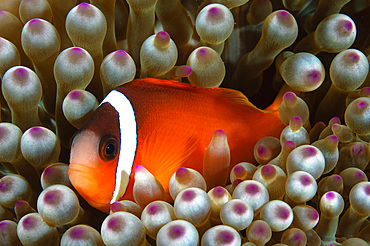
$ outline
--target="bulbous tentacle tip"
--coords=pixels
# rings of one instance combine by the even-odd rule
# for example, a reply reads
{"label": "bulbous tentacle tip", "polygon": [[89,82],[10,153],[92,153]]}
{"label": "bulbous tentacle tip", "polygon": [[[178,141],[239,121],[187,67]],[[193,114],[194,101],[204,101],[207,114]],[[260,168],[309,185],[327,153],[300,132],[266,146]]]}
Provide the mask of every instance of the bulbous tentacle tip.
{"label": "bulbous tentacle tip", "polygon": [[140,245],[144,244],[145,240],[145,228],[139,218],[132,214],[127,212],[117,212],[111,214],[105,218],[102,224],[101,229],[101,236],[103,241],[105,245],[124,244],[135,243],[136,245]]}
{"label": "bulbous tentacle tip", "polygon": [[232,246],[241,245],[241,237],[237,231],[231,227],[226,225],[218,225],[207,230],[204,234],[201,240],[201,244],[206,246],[215,245],[228,245]]}
{"label": "bulbous tentacle tip", "polygon": [[90,226],[86,225],[75,225],[67,230],[63,235],[61,238],[61,245],[76,244],[83,242],[83,243],[96,245],[99,246],[103,246],[104,244],[101,237],[100,233],[97,230]]}
{"label": "bulbous tentacle tip", "polygon": [[212,188],[219,185],[225,186],[229,174],[230,158],[230,149],[227,141],[227,137],[225,132],[221,130],[216,130],[213,135],[210,143],[206,150],[204,157],[203,166],[203,175],[206,181],[208,189]]}
{"label": "bulbous tentacle tip", "polygon": [[135,166],[135,182],[133,188],[133,194],[135,202],[142,208],[143,208],[148,204],[153,201],[158,200],[165,200],[165,192],[163,187],[157,179],[146,169],[141,165]]}
{"label": "bulbous tentacle tip", "polygon": [[[43,191],[38,198],[37,203],[37,209],[42,217],[48,224],[53,225],[65,225],[74,221],[77,217],[80,211],[80,207],[78,199],[75,193],[71,189],[66,186],[62,185],[52,185]],[[59,205],[63,203],[63,206]]]}
{"label": "bulbous tentacle tip", "polygon": [[179,220],[172,221],[163,226],[158,232],[156,239],[157,246],[164,246],[170,243],[187,246],[194,245],[199,245],[199,234],[196,228],[188,221],[179,219]]}

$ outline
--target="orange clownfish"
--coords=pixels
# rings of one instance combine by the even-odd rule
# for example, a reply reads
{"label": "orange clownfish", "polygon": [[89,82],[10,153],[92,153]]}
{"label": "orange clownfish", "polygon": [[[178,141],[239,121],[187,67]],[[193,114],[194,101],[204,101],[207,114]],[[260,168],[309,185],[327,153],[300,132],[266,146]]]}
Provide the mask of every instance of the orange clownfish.
{"label": "orange clownfish", "polygon": [[257,108],[240,92],[231,89],[217,88],[208,89],[200,88],[182,82],[149,78],[135,80],[125,84],[110,92],[102,102],[98,108],[85,124],[75,135],[72,143],[69,170],[69,178],[76,189],[89,204],[98,209],[108,213],[110,204],[116,201],[125,199],[133,200],[133,187],[135,175],[134,170],[137,165],[142,165],[158,179],[168,195],[168,185],[171,175],[180,167],[192,168],[202,173],[204,155],[215,131],[221,129],[227,134],[231,157],[231,167],[242,161],[254,161],[253,149],[256,142],[261,138],[267,136],[273,136],[278,137],[281,131],[285,127],[281,121],[277,109],[279,105],[275,105],[274,111],[264,111]]}

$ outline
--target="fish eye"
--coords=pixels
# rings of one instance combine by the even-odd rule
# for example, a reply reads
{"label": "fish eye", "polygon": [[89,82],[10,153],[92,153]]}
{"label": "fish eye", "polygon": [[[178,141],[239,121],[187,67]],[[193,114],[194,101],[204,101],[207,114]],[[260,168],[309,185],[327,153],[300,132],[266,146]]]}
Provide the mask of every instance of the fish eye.
{"label": "fish eye", "polygon": [[100,158],[104,160],[104,161],[108,161],[112,160],[117,156],[118,152],[118,142],[116,138],[114,136],[110,135],[105,135],[100,141],[99,148],[99,152]]}

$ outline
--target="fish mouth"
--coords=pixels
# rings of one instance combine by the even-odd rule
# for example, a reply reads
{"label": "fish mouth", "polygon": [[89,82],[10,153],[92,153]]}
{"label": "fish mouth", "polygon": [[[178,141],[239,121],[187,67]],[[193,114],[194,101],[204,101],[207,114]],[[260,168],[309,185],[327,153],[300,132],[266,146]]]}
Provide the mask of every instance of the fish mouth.
{"label": "fish mouth", "polygon": [[75,167],[69,167],[68,172],[69,177],[76,175],[80,178],[81,178],[87,181],[88,182],[93,183],[95,182],[93,177],[87,173],[86,172],[86,171],[80,169]]}
{"label": "fish mouth", "polygon": [[[93,177],[88,173],[92,173],[94,170],[94,169],[86,165],[82,164],[70,164],[68,169],[68,173],[69,177],[71,175],[78,174],[81,178],[81,176],[86,179],[90,180],[90,182],[94,182]],[[89,170],[90,169],[92,170]]]}

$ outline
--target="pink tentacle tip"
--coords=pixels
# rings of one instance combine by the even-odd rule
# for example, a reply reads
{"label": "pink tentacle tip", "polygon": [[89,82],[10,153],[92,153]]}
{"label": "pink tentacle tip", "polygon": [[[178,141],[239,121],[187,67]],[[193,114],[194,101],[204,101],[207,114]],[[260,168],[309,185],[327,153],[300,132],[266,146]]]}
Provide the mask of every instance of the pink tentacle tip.
{"label": "pink tentacle tip", "polygon": [[287,102],[293,102],[296,98],[297,97],[295,93],[291,92],[286,92],[283,97],[283,100]]}
{"label": "pink tentacle tip", "polygon": [[219,7],[217,6],[212,6],[214,7],[210,7],[208,10],[208,15],[211,17],[218,17],[221,13],[221,11]]}
{"label": "pink tentacle tip", "polygon": [[157,204],[153,204],[149,206],[147,212],[148,210],[148,214],[153,215],[157,214],[159,212],[159,208]]}
{"label": "pink tentacle tip", "polygon": [[26,201],[22,200],[20,200],[16,202],[14,206],[14,208],[20,207],[26,204]]}
{"label": "pink tentacle tip", "polygon": [[293,149],[296,147],[294,142],[289,140],[290,141],[286,141],[283,145],[284,148]]}
{"label": "pink tentacle tip", "polygon": [[356,179],[359,180],[363,180],[365,176],[363,172],[361,171],[357,171],[355,174]]}
{"label": "pink tentacle tip", "polygon": [[9,182],[4,181],[0,181],[0,191],[4,193],[8,191],[11,186],[9,183]]}
{"label": "pink tentacle tip", "polygon": [[183,193],[181,198],[183,198],[181,199],[185,201],[189,201],[189,202],[195,199],[196,195],[196,193],[192,190],[186,190],[188,191],[184,191],[184,193]]}
{"label": "pink tentacle tip", "polygon": [[226,231],[221,231],[218,236],[219,241],[223,243],[224,244],[230,243],[234,241],[235,239],[234,234],[229,231],[228,231],[224,230]]}
{"label": "pink tentacle tip", "polygon": [[76,239],[81,239],[85,237],[85,230],[82,228],[78,228],[79,227],[75,228],[72,228],[70,234],[71,238]]}
{"label": "pink tentacle tip", "polygon": [[297,116],[294,116],[290,119],[289,123],[289,127],[291,130],[291,131],[295,132],[300,130],[303,125],[303,121],[301,117]]}
{"label": "pink tentacle tip", "polygon": [[342,177],[339,175],[334,175],[333,177],[335,182],[339,182],[337,183],[342,182]]}
{"label": "pink tentacle tip", "polygon": [[311,178],[307,175],[304,175],[300,177],[300,181],[302,185],[307,186],[312,184],[312,182]]}
{"label": "pink tentacle tip", "polygon": [[276,175],[276,171],[275,167],[272,167],[274,166],[268,164],[268,165],[263,166],[261,169],[261,175],[266,178],[270,178],[275,176]]}
{"label": "pink tentacle tip", "polygon": [[217,186],[219,187],[215,187],[212,192],[213,196],[217,197],[221,197],[225,195],[226,193],[225,189],[223,187]]}
{"label": "pink tentacle tip", "polygon": [[214,135],[219,137],[222,136],[226,136],[226,133],[222,130],[218,129],[220,130],[216,130],[214,133]]}
{"label": "pink tentacle tip", "polygon": [[118,58],[125,58],[129,56],[127,52],[123,50],[118,50],[113,53],[115,57],[116,55],[117,57]]}
{"label": "pink tentacle tip", "polygon": [[162,43],[166,43],[170,42],[170,37],[168,33],[164,31],[161,31],[157,33],[155,37],[156,40]]}
{"label": "pink tentacle tip", "polygon": [[28,77],[29,73],[27,69],[23,67],[19,67],[15,69],[14,72],[15,77],[19,79],[24,79]]}
{"label": "pink tentacle tip", "polygon": [[188,175],[189,171],[187,168],[181,167],[176,171],[176,176],[177,178],[181,178],[187,175]]}
{"label": "pink tentacle tip", "polygon": [[370,196],[370,185],[367,185],[364,189],[364,191],[366,195],[366,196]]}
{"label": "pink tentacle tip", "polygon": [[365,87],[361,89],[361,95],[362,93],[365,97],[365,95],[370,95],[370,87]]}
{"label": "pink tentacle tip", "polygon": [[294,28],[294,27],[296,24],[294,17],[287,11],[283,10],[279,10],[281,11],[277,11],[276,18],[277,16],[276,21],[277,23],[283,27],[281,28]]}
{"label": "pink tentacle tip", "polygon": [[279,218],[283,219],[284,220],[288,219],[288,217],[289,219],[291,214],[290,211],[287,209],[282,207],[282,208],[279,209],[278,214]]}
{"label": "pink tentacle tip", "polygon": [[246,193],[253,195],[258,194],[260,192],[259,187],[255,184],[250,184],[246,186],[245,189]]}
{"label": "pink tentacle tip", "polygon": [[[0,224],[0,228],[5,228],[7,226],[7,222],[5,221],[1,221]],[[2,232],[0,231],[0,233],[4,233]]]}
{"label": "pink tentacle tip", "polygon": [[330,135],[329,138],[330,141],[334,143],[338,143],[339,141],[338,137],[335,135]]}
{"label": "pink tentacle tip", "polygon": [[267,147],[265,146],[258,146],[257,151],[257,155],[260,157],[264,157],[268,155],[268,151],[269,152]]}
{"label": "pink tentacle tip", "polygon": [[294,233],[293,236],[293,241],[296,242],[301,242],[299,241],[304,240],[304,238],[302,234],[300,233]]}
{"label": "pink tentacle tip", "polygon": [[297,116],[293,116],[291,120],[295,123],[297,124],[301,122],[303,122],[301,118],[302,117]]}
{"label": "pink tentacle tip", "polygon": [[245,206],[242,204],[235,204],[233,208],[233,209],[236,214],[243,215],[246,211],[247,210]]}
{"label": "pink tentacle tip", "polygon": [[258,225],[253,228],[254,229],[253,232],[258,235],[263,236],[267,235],[265,234],[268,233],[268,227],[265,226],[267,225],[260,224],[262,225]]}
{"label": "pink tentacle tip", "polygon": [[340,124],[341,121],[340,121],[339,117],[335,117],[331,118],[332,119],[328,122],[332,124],[338,123],[336,124]]}
{"label": "pink tentacle tip", "polygon": [[367,108],[369,105],[369,103],[368,102],[364,100],[360,100],[358,103],[358,108],[361,109]]}
{"label": "pink tentacle tip", "polygon": [[178,76],[183,76],[187,77],[191,75],[192,74],[192,70],[190,66],[182,66],[178,69],[181,71],[177,71],[176,74]]}
{"label": "pink tentacle tip", "polygon": [[209,52],[207,48],[200,48],[196,51],[196,55],[199,57],[206,57],[209,53]]}
{"label": "pink tentacle tip", "polygon": [[185,228],[183,226],[179,225],[174,225],[169,228],[169,234],[168,234],[170,238],[175,239],[177,239],[183,237],[185,234]]}
{"label": "pink tentacle tip", "polygon": [[38,137],[43,134],[44,130],[42,127],[33,127],[29,129],[28,132],[32,137]]}
{"label": "pink tentacle tip", "polygon": [[48,167],[44,169],[43,174],[44,177],[48,177],[53,175],[54,173],[54,169],[50,167]]}
{"label": "pink tentacle tip", "polygon": [[32,27],[37,26],[43,23],[44,22],[40,19],[33,19],[29,21],[28,24],[28,25]]}
{"label": "pink tentacle tip", "polygon": [[244,167],[240,165],[236,165],[233,169],[233,174],[234,172],[235,176],[243,176],[245,173],[246,172]]}
{"label": "pink tentacle tip", "polygon": [[319,218],[319,213],[315,210],[311,210],[311,211],[308,215],[310,219],[314,220],[318,220]]}
{"label": "pink tentacle tip", "polygon": [[59,192],[54,190],[55,191],[50,191],[45,194],[43,198],[43,200],[46,204],[53,205],[59,203],[61,199],[59,198],[61,198]]}
{"label": "pink tentacle tip", "polygon": [[335,193],[331,192],[327,192],[325,196],[327,200],[331,200],[335,199],[336,196]]}
{"label": "pink tentacle tip", "polygon": [[336,132],[334,131],[339,131],[341,128],[340,124],[336,123],[334,125],[333,123],[332,130],[332,131]]}
{"label": "pink tentacle tip", "polygon": [[306,149],[305,147],[304,154],[307,156],[305,157],[315,156],[317,154],[317,150],[313,147],[307,147]]}
{"label": "pink tentacle tip", "polygon": [[357,53],[358,52],[349,52],[347,55],[347,59],[351,62],[355,63],[359,61],[360,57]]}
{"label": "pink tentacle tip", "polygon": [[71,51],[73,55],[80,55],[84,53],[84,50],[82,48],[76,47],[74,47],[69,50]]}
{"label": "pink tentacle tip", "polygon": [[316,83],[320,81],[321,81],[321,75],[320,71],[316,70],[317,69],[313,69],[308,73],[307,77],[311,83]]}
{"label": "pink tentacle tip", "polygon": [[116,212],[121,211],[122,205],[122,204],[118,202],[115,202],[110,205],[110,209],[112,212]]}
{"label": "pink tentacle tip", "polygon": [[28,230],[33,229],[35,225],[35,221],[34,218],[30,217],[26,218],[22,220],[22,225],[24,229]]}
{"label": "pink tentacle tip", "polygon": [[108,229],[112,230],[113,231],[120,231],[121,229],[121,221],[118,219],[114,218],[110,218],[107,224]]}
{"label": "pink tentacle tip", "polygon": [[92,6],[88,3],[82,2],[84,3],[81,3],[77,6],[78,10],[83,10],[92,8],[90,7]]}
{"label": "pink tentacle tip", "polygon": [[290,17],[291,16],[289,12],[284,10],[279,10],[281,11],[277,11],[279,12],[277,13],[279,17],[284,18]]}
{"label": "pink tentacle tip", "polygon": [[353,23],[349,20],[343,20],[342,24],[343,28],[344,31],[350,33],[348,32],[352,32],[354,28],[354,27]]}
{"label": "pink tentacle tip", "polygon": [[142,171],[147,170],[141,165],[137,165],[135,168],[135,172],[144,172]]}
{"label": "pink tentacle tip", "polygon": [[74,90],[72,91],[68,94],[68,98],[71,100],[80,100],[83,94],[80,90]]}

